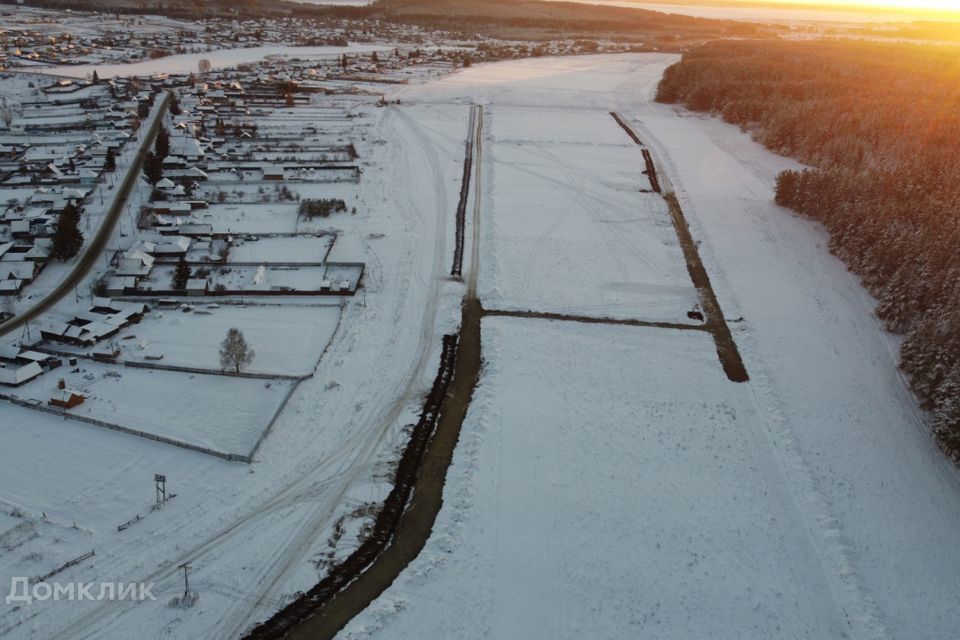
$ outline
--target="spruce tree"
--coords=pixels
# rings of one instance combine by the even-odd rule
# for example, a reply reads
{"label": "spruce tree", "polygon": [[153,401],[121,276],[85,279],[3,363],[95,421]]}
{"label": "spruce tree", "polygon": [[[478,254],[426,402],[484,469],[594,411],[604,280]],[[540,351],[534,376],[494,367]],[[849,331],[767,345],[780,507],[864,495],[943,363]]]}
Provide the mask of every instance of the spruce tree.
{"label": "spruce tree", "polygon": [[67,204],[64,208],[59,217],[56,230],[53,237],[53,245],[51,249],[51,257],[63,262],[77,255],[83,243],[83,236],[79,229],[80,215],[78,209],[72,204]]}
{"label": "spruce tree", "polygon": [[116,171],[116,163],[115,156],[114,152],[112,148],[108,147],[106,153],[104,163],[104,170],[109,172]]}
{"label": "spruce tree", "polygon": [[177,263],[172,280],[172,288],[175,290],[181,290],[185,289],[188,282],[192,275],[192,270],[184,257],[181,257]]}
{"label": "spruce tree", "polygon": [[162,160],[156,156],[153,152],[147,152],[144,159],[142,171],[147,182],[152,186],[156,185],[163,177],[162,164]]}
{"label": "spruce tree", "polygon": [[161,161],[169,155],[170,149],[170,135],[164,126],[159,128],[155,141],[154,149],[156,155]]}

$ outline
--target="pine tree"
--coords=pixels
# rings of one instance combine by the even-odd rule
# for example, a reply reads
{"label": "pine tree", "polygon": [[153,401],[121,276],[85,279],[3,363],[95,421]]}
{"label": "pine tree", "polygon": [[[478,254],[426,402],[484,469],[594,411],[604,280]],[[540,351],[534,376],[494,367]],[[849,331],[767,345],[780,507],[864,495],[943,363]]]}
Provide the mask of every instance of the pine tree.
{"label": "pine tree", "polygon": [[51,249],[51,257],[63,262],[77,255],[83,243],[83,236],[79,229],[80,215],[78,209],[72,204],[67,204],[64,208],[59,217],[56,230],[53,237],[53,245]]}
{"label": "pine tree", "polygon": [[100,80],[96,70],[94,70],[92,74],[92,83],[95,84],[99,84]]}
{"label": "pine tree", "polygon": [[175,290],[184,290],[186,287],[189,280],[192,276],[192,270],[184,257],[181,257],[177,263],[174,274],[172,278],[172,288]]}

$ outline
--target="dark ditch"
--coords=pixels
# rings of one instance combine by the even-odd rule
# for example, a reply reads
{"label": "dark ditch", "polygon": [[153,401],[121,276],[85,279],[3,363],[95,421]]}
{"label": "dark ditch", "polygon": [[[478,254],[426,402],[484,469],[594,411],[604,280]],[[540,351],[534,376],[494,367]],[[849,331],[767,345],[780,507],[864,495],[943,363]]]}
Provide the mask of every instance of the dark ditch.
{"label": "dark ditch", "polygon": [[[370,535],[349,557],[309,591],[250,632],[245,639],[258,640],[289,638],[330,638],[381,593],[424,546],[441,505],[444,479],[480,369],[479,318],[478,314],[472,331],[465,326],[460,335],[445,335],[439,370],[416,425],[400,459],[392,488],[377,517]],[[464,304],[465,319],[468,305]]]}
{"label": "dark ditch", "polygon": [[456,212],[456,231],[454,257],[451,275],[455,277],[462,277],[462,270],[464,253],[465,231],[465,213],[470,187],[470,179],[472,171],[476,116],[476,108],[472,107],[470,112],[469,133],[465,145],[465,156],[459,201]]}
{"label": "dark ditch", "polygon": [[[476,295],[475,273],[462,304],[462,321],[459,334],[444,336],[440,368],[419,420],[403,453],[396,474],[394,485],[375,522],[372,533],[355,552],[308,592],[250,632],[245,640],[303,639],[316,640],[332,638],[352,619],[385,591],[426,545],[441,507],[446,476],[482,367],[481,344],[481,323],[483,311]],[[457,216],[457,239],[453,275],[461,276],[464,246],[465,209],[468,198],[475,140],[479,151],[478,119],[482,119],[482,108],[473,107],[470,116],[470,136],[467,143],[464,176]],[[479,224],[479,200],[474,209],[475,225]],[[479,240],[474,237],[474,253]]]}
{"label": "dark ditch", "polygon": [[508,317],[585,323],[590,324],[602,324],[679,330],[688,331],[710,331],[705,325],[691,325],[675,323],[637,320],[574,315],[549,312],[483,309],[482,316],[499,317]]}
{"label": "dark ditch", "polygon": [[[706,328],[713,335],[717,353],[725,373],[732,382],[748,382],[749,376],[718,301],[681,207],[674,193],[665,193],[663,197],[668,206],[675,231],[682,249],[690,278],[699,293],[702,308],[706,316]],[[618,114],[611,111],[611,115],[635,143],[641,146],[647,169],[645,169],[654,192],[661,193],[655,165],[651,153],[632,129]]]}

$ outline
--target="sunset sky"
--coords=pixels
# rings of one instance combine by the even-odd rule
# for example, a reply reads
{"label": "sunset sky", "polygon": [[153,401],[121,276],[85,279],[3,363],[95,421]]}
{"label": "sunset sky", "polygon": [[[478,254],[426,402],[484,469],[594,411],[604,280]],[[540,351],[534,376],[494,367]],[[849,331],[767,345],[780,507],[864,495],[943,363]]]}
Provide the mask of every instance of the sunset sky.
{"label": "sunset sky", "polygon": [[[960,20],[960,0],[771,0],[575,0],[581,2],[598,2],[602,4],[615,4],[621,6],[666,6],[707,7],[718,10],[729,8],[736,11],[781,7],[787,10],[816,11],[820,9],[827,11],[847,10],[859,13],[876,9],[876,15],[897,15],[904,19],[944,19],[952,21]],[[703,14],[703,17],[726,17],[721,15]]]}
{"label": "sunset sky", "polygon": [[[862,7],[867,8],[873,7],[885,9],[896,9],[900,10],[907,9],[951,11],[960,12],[960,0],[838,0],[834,2],[827,0],[767,0],[767,2],[775,4],[805,5]],[[741,2],[754,4],[759,3],[755,0],[734,0],[734,2]]]}
{"label": "sunset sky", "polygon": [[769,0],[778,3],[803,4],[831,4],[856,6],[907,9],[920,9],[953,10],[960,11],[960,0],[919,0],[911,2],[907,0],[844,0],[834,3],[827,3],[822,0]]}

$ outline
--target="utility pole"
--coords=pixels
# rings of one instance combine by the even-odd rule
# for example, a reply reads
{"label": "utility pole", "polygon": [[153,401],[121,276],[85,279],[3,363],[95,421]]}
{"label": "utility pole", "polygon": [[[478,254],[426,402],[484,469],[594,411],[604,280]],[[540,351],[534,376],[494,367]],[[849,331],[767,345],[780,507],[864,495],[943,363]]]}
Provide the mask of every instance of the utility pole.
{"label": "utility pole", "polygon": [[177,567],[183,569],[185,585],[184,598],[185,602],[189,598],[190,592],[188,574],[191,567],[191,563],[192,562],[188,561],[184,563]]}
{"label": "utility pole", "polygon": [[166,501],[167,497],[165,485],[166,481],[166,475],[156,474],[154,475],[155,486],[156,502],[158,509]]}

